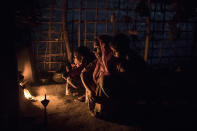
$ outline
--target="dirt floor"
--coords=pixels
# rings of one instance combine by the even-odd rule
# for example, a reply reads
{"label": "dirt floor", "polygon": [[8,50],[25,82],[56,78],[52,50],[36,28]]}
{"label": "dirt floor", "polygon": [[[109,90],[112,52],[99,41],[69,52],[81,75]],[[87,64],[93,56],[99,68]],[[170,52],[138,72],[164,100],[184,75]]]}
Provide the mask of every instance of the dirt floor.
{"label": "dirt floor", "polygon": [[[141,129],[134,125],[123,124],[118,122],[114,122],[100,119],[93,117],[89,114],[87,104],[83,102],[75,101],[73,96],[66,96],[64,95],[65,91],[65,84],[54,84],[52,85],[33,86],[27,88],[30,92],[32,95],[34,99],[34,101],[27,100],[24,96],[23,94],[23,90],[20,90],[20,119],[19,123],[21,131],[40,131],[44,130],[51,131],[104,131],[137,131],[141,130]],[[46,108],[47,112],[47,121],[45,121],[45,116],[44,107],[41,103],[41,102],[44,98],[45,93],[46,94],[46,98],[49,100],[49,104]]]}
{"label": "dirt floor", "polygon": [[[125,104],[129,106],[127,107],[120,107],[124,109],[117,114],[112,117],[116,119],[105,120],[93,117],[89,113],[87,104],[83,102],[74,101],[75,97],[71,96],[65,96],[65,84],[48,84],[42,85],[32,86],[26,87],[30,92],[34,101],[27,100],[24,96],[23,90],[21,87],[19,91],[20,93],[19,101],[20,103],[20,119],[19,123],[20,127],[20,131],[84,131],[148,131],[153,130],[157,131],[176,130],[190,130],[196,127],[197,117],[197,105],[195,104],[145,104],[141,104],[133,105]],[[45,113],[44,106],[40,103],[45,97],[46,93],[46,99],[48,99],[49,103],[46,109],[47,111],[47,118],[45,121]],[[131,114],[126,114],[128,110]],[[130,106],[131,108],[127,109]]]}

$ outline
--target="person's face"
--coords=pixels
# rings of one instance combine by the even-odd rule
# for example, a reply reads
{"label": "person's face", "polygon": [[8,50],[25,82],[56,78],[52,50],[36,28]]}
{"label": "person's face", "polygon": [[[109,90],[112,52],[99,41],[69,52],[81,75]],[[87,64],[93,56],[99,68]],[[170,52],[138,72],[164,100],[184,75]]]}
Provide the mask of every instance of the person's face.
{"label": "person's face", "polygon": [[93,53],[95,54],[96,58],[100,57],[101,55],[101,50],[99,46],[100,45],[95,44],[97,43],[95,41],[93,44]]}
{"label": "person's face", "polygon": [[119,53],[114,47],[110,45],[110,48],[112,52],[114,57],[118,58],[119,57]]}
{"label": "person's face", "polygon": [[78,66],[82,64],[81,63],[78,59],[76,55],[74,53],[74,59],[73,57],[74,63],[74,64]]}
{"label": "person's face", "polygon": [[100,47],[105,48],[105,44],[106,45],[102,40],[99,40],[99,43]]}

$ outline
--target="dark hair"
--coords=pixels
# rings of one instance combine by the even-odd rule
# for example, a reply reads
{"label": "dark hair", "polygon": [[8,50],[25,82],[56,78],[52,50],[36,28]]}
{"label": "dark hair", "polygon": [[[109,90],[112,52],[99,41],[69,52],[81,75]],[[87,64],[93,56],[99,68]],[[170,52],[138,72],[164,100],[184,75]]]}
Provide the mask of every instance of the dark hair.
{"label": "dark hair", "polygon": [[81,61],[83,64],[87,64],[94,60],[95,58],[94,54],[89,50],[90,49],[84,46],[82,46],[78,47],[78,48],[74,50],[74,53],[79,61]]}
{"label": "dark hair", "polygon": [[97,37],[95,40],[94,38],[94,41],[98,47],[99,45],[99,41]]}
{"label": "dark hair", "polygon": [[104,44],[105,42],[105,46],[108,47],[109,47],[109,43],[111,42],[112,38],[110,35],[101,35],[97,37],[99,38],[98,39],[102,41]]}
{"label": "dark hair", "polygon": [[121,55],[124,55],[126,52],[127,54],[130,49],[130,45],[129,47],[130,43],[130,40],[128,36],[126,34],[122,33],[119,33],[117,34],[113,37],[111,43],[110,41],[110,46],[111,46],[117,50]]}

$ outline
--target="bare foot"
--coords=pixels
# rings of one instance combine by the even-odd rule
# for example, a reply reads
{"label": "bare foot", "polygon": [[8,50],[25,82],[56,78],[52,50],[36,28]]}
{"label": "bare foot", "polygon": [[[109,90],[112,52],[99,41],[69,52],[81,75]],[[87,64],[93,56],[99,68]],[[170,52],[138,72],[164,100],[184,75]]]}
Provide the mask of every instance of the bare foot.
{"label": "bare foot", "polygon": [[72,93],[73,96],[76,96],[80,94],[77,92]]}
{"label": "bare foot", "polygon": [[81,95],[83,96],[80,96],[76,99],[81,102],[85,102],[85,95]]}

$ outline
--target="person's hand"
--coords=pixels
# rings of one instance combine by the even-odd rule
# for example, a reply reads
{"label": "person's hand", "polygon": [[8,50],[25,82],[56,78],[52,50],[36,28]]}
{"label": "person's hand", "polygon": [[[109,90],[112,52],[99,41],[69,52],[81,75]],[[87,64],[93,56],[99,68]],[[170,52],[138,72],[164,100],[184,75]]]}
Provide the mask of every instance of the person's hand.
{"label": "person's hand", "polygon": [[83,73],[87,71],[85,67],[81,72]]}
{"label": "person's hand", "polygon": [[92,94],[92,92],[88,89],[86,89],[86,92],[88,96],[91,96]]}
{"label": "person's hand", "polygon": [[68,66],[66,66],[66,72],[69,72],[70,70]]}
{"label": "person's hand", "polygon": [[75,64],[71,64],[71,66],[72,68],[76,66]]}
{"label": "person's hand", "polygon": [[61,74],[61,77],[66,80],[66,77],[64,77],[64,74]]}

